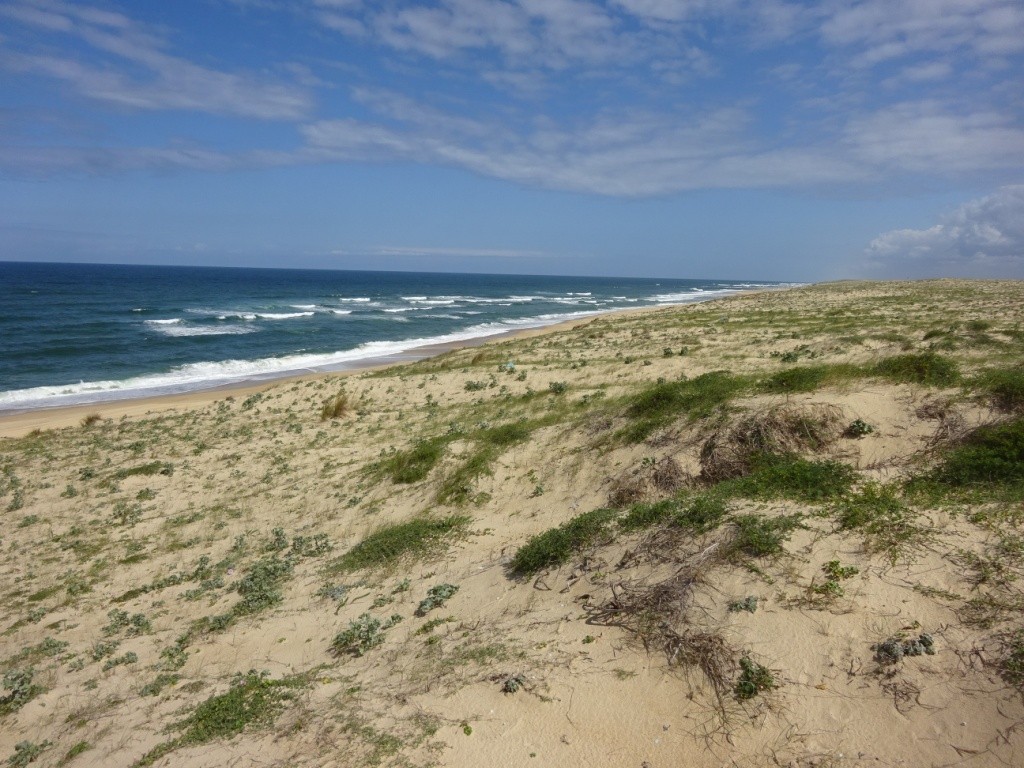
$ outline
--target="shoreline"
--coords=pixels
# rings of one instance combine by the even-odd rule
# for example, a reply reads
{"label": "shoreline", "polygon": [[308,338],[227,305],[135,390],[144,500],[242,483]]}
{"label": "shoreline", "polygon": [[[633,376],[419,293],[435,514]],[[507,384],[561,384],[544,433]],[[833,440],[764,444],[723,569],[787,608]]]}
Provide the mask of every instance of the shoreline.
{"label": "shoreline", "polygon": [[204,406],[228,397],[247,396],[287,382],[340,376],[345,377],[429,359],[453,350],[482,346],[492,343],[549,334],[586,324],[603,317],[626,317],[699,304],[705,304],[744,295],[785,290],[800,286],[786,285],[777,287],[741,290],[696,301],[616,309],[563,320],[546,325],[517,329],[455,341],[424,345],[391,355],[355,361],[344,368],[287,373],[258,380],[250,379],[213,385],[183,392],[114,398],[86,403],[32,407],[0,411],[0,439],[17,439],[37,430],[55,429],[77,425],[86,417],[96,414],[105,419],[145,416],[184,407]]}

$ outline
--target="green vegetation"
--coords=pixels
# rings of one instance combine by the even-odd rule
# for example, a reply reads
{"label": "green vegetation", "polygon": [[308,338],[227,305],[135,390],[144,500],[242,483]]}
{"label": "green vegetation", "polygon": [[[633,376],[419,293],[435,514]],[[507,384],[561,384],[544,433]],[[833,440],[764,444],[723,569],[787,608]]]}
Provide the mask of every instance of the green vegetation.
{"label": "green vegetation", "polygon": [[642,391],[628,400],[626,415],[633,422],[618,432],[620,437],[628,442],[641,442],[659,429],[665,427],[684,415],[692,421],[708,416],[718,407],[736,396],[748,386],[747,378],[735,376],[725,371],[715,371],[704,374],[693,379],[658,383]]}
{"label": "green vegetation", "polygon": [[748,475],[719,484],[723,491],[735,495],[758,499],[787,499],[806,502],[816,502],[839,497],[848,492],[856,479],[856,472],[850,467],[834,460],[810,461],[794,454],[760,453],[750,459],[751,470]]}
{"label": "green vegetation", "polygon": [[151,765],[161,757],[178,748],[204,744],[217,740],[228,739],[248,729],[270,726],[289,701],[295,700],[296,689],[307,685],[307,679],[298,676],[274,680],[251,669],[246,675],[237,675],[227,692],[209,697],[183,720],[171,726],[171,730],[179,730],[183,733],[176,739],[159,745],[145,755],[139,762],[140,766]]}
{"label": "green vegetation", "polygon": [[468,516],[455,515],[443,518],[420,517],[402,523],[381,527],[369,535],[330,565],[328,570],[333,573],[353,571],[366,568],[379,568],[393,566],[403,559],[420,559],[431,556],[446,548],[448,544],[463,535],[470,521]]}
{"label": "green vegetation", "polygon": [[0,699],[0,718],[15,712],[43,691],[42,687],[33,683],[35,671],[32,667],[10,669],[3,675],[3,688],[11,693]]}
{"label": "green vegetation", "polygon": [[640,530],[663,524],[692,531],[696,533],[703,533],[713,529],[719,525],[728,513],[726,501],[722,495],[710,492],[687,497],[668,499],[649,504],[641,504],[633,505],[625,516],[619,522],[619,529],[625,532]]}
{"label": "green vegetation", "polygon": [[36,744],[28,741],[21,741],[16,744],[13,753],[6,761],[8,765],[17,768],[23,768],[34,762],[43,752],[52,745],[48,740],[40,744]]}
{"label": "green vegetation", "polygon": [[832,364],[795,367],[781,370],[760,382],[759,387],[764,392],[785,394],[815,391],[826,385],[833,384],[863,376],[863,372],[855,366],[844,364]]}
{"label": "green vegetation", "polygon": [[928,477],[933,483],[960,488],[969,487],[979,489],[1018,486],[1024,483],[1024,417],[1013,421],[978,428],[968,435],[961,444],[951,450]]}
{"label": "green vegetation", "polygon": [[736,527],[736,534],[730,545],[731,551],[753,557],[763,557],[779,555],[783,550],[783,544],[790,538],[792,531],[800,525],[801,515],[798,514],[769,518],[754,514],[738,515],[733,520]]}
{"label": "green vegetation", "polygon": [[853,566],[842,566],[839,560],[828,561],[821,569],[826,577],[825,581],[810,586],[810,592],[820,598],[830,599],[841,597],[846,593],[840,582],[848,579],[859,573],[859,569]]}
{"label": "green vegetation", "polygon": [[769,669],[753,661],[748,657],[742,657],[740,661],[741,673],[733,691],[738,700],[749,700],[766,691],[774,690],[778,686],[773,675]]}
{"label": "green vegetation", "polygon": [[69,762],[79,755],[87,751],[92,748],[91,744],[86,741],[79,741],[70,748],[66,753],[62,761],[64,763]]}
{"label": "green vegetation", "polygon": [[1024,411],[1024,368],[1019,367],[1000,369],[991,369],[983,372],[971,382],[975,388],[985,394],[990,400],[993,406],[999,410],[1009,413],[1019,413]]}
{"label": "green vegetation", "polygon": [[388,458],[383,464],[383,470],[395,483],[408,484],[420,481],[426,477],[444,454],[444,450],[449,440],[443,437],[420,441],[408,450],[399,452]]}
{"label": "green vegetation", "polygon": [[237,585],[236,590],[242,598],[234,607],[233,614],[240,616],[254,614],[280,602],[283,598],[281,588],[293,571],[294,563],[290,558],[280,558],[276,556],[264,558],[252,564]]}
{"label": "green vegetation", "polygon": [[531,575],[545,568],[563,563],[573,554],[595,543],[609,535],[611,527],[618,513],[612,509],[597,509],[577,516],[558,527],[534,536],[516,552],[509,566],[512,574],[519,576]]}
{"label": "green vegetation", "polygon": [[429,589],[426,597],[420,602],[415,615],[422,617],[435,608],[440,607],[458,591],[459,587],[451,584],[444,583],[433,586]]}
{"label": "green vegetation", "polygon": [[1001,675],[1006,682],[1019,690],[1024,688],[1024,630],[1019,630],[1006,639],[1002,658],[999,663],[999,670]]}
{"label": "green vegetation", "polygon": [[145,464],[118,470],[112,473],[105,482],[109,484],[135,476],[149,476],[160,475],[169,476],[173,474],[174,469],[173,464],[165,462],[154,461]]}
{"label": "green vegetation", "polygon": [[755,613],[758,606],[758,598],[755,596],[748,596],[740,600],[730,601],[727,605],[727,610],[731,613],[737,613],[742,612]]}
{"label": "green vegetation", "polygon": [[330,647],[333,653],[338,655],[347,654],[359,657],[384,642],[386,632],[402,620],[402,616],[395,614],[385,621],[364,612],[355,620],[351,621],[346,629],[338,633],[333,639]]}
{"label": "green vegetation", "polygon": [[926,352],[889,357],[880,361],[873,367],[873,373],[896,383],[909,383],[940,387],[952,386],[958,383],[960,378],[959,368],[956,363],[948,358],[933,352]]}
{"label": "green vegetation", "polygon": [[470,498],[478,478],[491,473],[491,465],[505,449],[528,439],[535,425],[527,422],[520,421],[479,430],[474,436],[477,446],[457,469],[443,480],[436,496],[437,501],[442,504],[459,505],[466,503]]}
{"label": "green vegetation", "polygon": [[885,553],[894,562],[911,547],[921,543],[927,538],[927,533],[917,522],[917,516],[898,495],[895,487],[868,482],[857,492],[846,496],[835,504],[840,529],[861,532],[866,537],[866,546],[869,551]]}

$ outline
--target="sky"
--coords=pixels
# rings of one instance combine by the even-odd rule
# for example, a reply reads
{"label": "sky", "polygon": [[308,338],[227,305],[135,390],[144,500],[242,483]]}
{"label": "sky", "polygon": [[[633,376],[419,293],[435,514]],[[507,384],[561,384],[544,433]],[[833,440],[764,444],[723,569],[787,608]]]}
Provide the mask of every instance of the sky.
{"label": "sky", "polygon": [[0,260],[63,261],[811,281],[841,278],[1024,277],[1024,1],[1015,0],[323,0],[0,0]]}

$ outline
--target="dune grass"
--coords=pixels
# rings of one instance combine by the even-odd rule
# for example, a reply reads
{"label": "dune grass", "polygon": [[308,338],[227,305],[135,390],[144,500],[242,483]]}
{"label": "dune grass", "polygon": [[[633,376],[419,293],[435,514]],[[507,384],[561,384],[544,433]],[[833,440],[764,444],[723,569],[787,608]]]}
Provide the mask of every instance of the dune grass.
{"label": "dune grass", "polygon": [[873,365],[872,372],[876,375],[896,383],[908,383],[939,387],[955,386],[960,380],[960,372],[957,363],[946,357],[933,352],[926,352],[893,356],[884,359]]}
{"label": "dune grass", "polygon": [[667,525],[671,527],[684,529],[697,533],[704,533],[717,527],[726,517],[728,510],[725,498],[716,493],[702,493],[687,497],[686,496],[663,500],[649,504],[634,504],[618,523],[619,530],[627,533],[646,529],[658,525]]}
{"label": "dune grass", "polygon": [[783,369],[759,382],[759,389],[765,392],[781,394],[799,393],[815,391],[825,386],[851,380],[864,376],[864,371],[859,367],[847,364],[821,364],[823,365],[802,366]]}
{"label": "dune grass", "polygon": [[917,514],[902,500],[895,486],[867,483],[855,493],[849,494],[837,502],[833,508],[836,514],[839,528],[846,531],[857,531],[864,535],[866,549],[871,552],[883,552],[894,562],[906,553],[908,549],[927,540],[927,531],[917,523]]}
{"label": "dune grass", "polygon": [[1017,366],[1012,368],[989,369],[982,372],[969,383],[973,389],[986,395],[996,409],[1008,413],[1019,413],[1024,412],[1024,367]]}
{"label": "dune grass", "polygon": [[303,675],[274,680],[250,670],[246,675],[237,675],[227,692],[209,697],[189,714],[169,729],[182,731],[181,736],[157,746],[141,758],[136,765],[141,766],[151,765],[165,755],[182,747],[197,746],[220,740],[227,740],[247,730],[270,726],[288,703],[296,698],[298,689],[307,685],[308,681]]}
{"label": "dune grass", "polygon": [[383,472],[391,478],[393,482],[401,484],[409,484],[417,482],[425,478],[440,460],[449,441],[449,438],[441,437],[420,441],[407,450],[398,452],[386,459],[382,465]]}
{"label": "dune grass", "polygon": [[515,553],[509,567],[512,574],[518,576],[529,576],[545,568],[562,564],[573,554],[599,541],[610,534],[613,523],[618,515],[615,509],[598,509],[576,516],[562,525],[534,536]]}
{"label": "dune grass", "polygon": [[856,473],[851,467],[833,460],[811,461],[794,454],[763,453],[752,457],[751,470],[748,475],[719,483],[721,491],[732,495],[756,499],[786,499],[811,503],[836,498],[848,492],[856,479]]}
{"label": "dune grass", "polygon": [[625,414],[631,420],[630,424],[619,431],[618,436],[626,442],[641,442],[656,431],[685,416],[692,421],[708,416],[718,407],[738,395],[750,385],[748,379],[725,371],[713,371],[691,379],[658,383],[645,389],[628,399]]}
{"label": "dune grass", "polygon": [[928,483],[953,488],[967,488],[982,492],[1024,487],[1024,417],[1004,423],[980,427],[972,432],[958,445],[950,449],[938,465],[925,479]]}
{"label": "dune grass", "polygon": [[381,527],[371,533],[346,553],[331,563],[327,569],[329,573],[349,572],[364,569],[392,567],[402,560],[422,559],[436,554],[445,549],[447,545],[464,535],[470,521],[469,516],[454,515],[442,518],[419,517],[405,522]]}

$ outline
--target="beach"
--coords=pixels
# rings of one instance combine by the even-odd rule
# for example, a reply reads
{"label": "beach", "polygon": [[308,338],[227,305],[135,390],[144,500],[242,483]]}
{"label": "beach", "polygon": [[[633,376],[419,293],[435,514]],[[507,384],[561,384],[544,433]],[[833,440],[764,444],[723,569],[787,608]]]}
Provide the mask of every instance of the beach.
{"label": "beach", "polygon": [[0,415],[0,673],[0,758],[24,753],[38,765],[121,766],[603,765],[638,766],[1015,765],[1023,760],[1024,685],[1022,488],[1017,451],[1024,405],[1024,282],[940,280],[890,283],[846,282],[743,293],[694,304],[630,309],[407,352],[418,359],[177,394]]}

